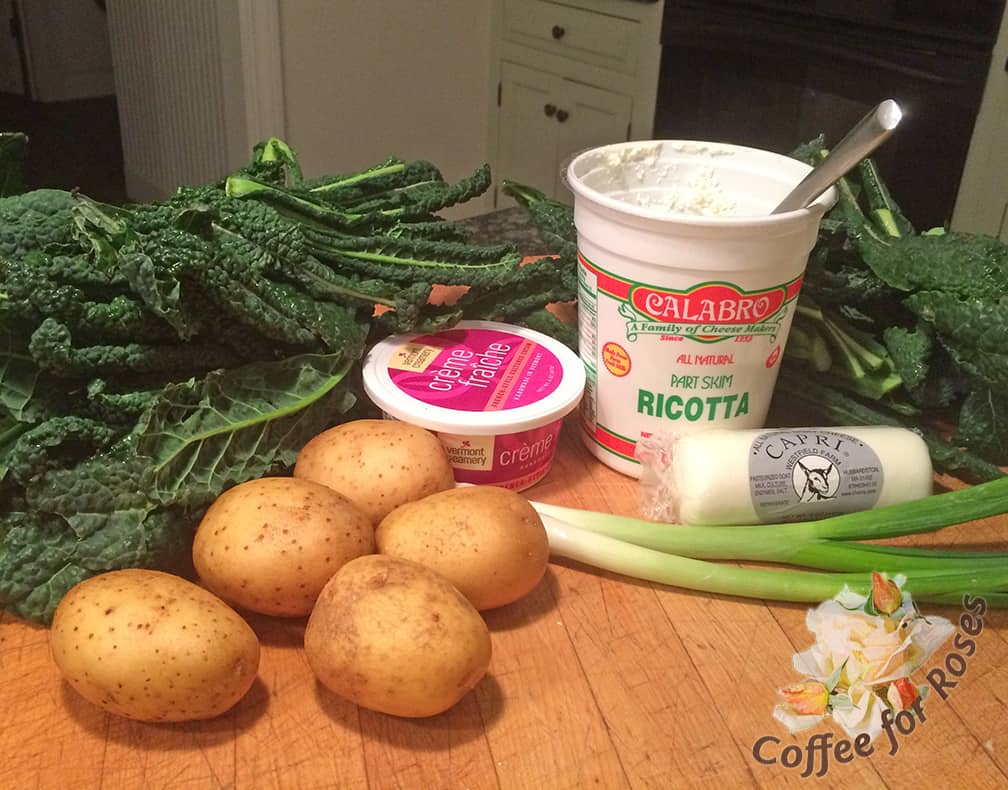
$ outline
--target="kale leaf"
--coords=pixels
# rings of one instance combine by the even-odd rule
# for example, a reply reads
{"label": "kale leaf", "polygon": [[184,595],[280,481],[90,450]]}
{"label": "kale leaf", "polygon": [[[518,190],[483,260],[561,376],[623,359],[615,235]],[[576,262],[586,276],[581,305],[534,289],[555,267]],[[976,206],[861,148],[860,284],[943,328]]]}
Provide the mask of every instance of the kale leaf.
{"label": "kale leaf", "polygon": [[966,446],[986,457],[999,458],[1008,458],[1008,395],[990,388],[978,388],[973,390],[965,400],[959,415],[957,438]]}
{"label": "kale leaf", "polygon": [[305,181],[293,149],[274,137],[255,147],[252,163],[221,182],[182,189],[162,203],[109,206],[80,195],[46,189],[0,199],[0,607],[44,622],[69,586],[95,573],[122,567],[170,567],[173,558],[187,557],[193,531],[205,508],[226,488],[254,478],[287,472],[308,439],[354,414],[360,389],[359,366],[366,344],[393,332],[438,330],[461,319],[463,306],[428,304],[434,283],[465,286],[481,317],[504,315],[518,322],[537,315],[547,297],[572,294],[570,280],[538,266],[521,269],[521,254],[511,245],[475,245],[434,212],[484,192],[491,182],[486,165],[458,183],[447,183],[433,164],[393,159],[365,171]]}
{"label": "kale leaf", "polygon": [[41,189],[18,195],[0,198],[0,257],[19,256],[33,250],[55,251],[75,248],[72,214],[75,204],[73,196],[63,190]]}
{"label": "kale leaf", "polygon": [[923,291],[906,298],[905,304],[922,319],[933,325],[941,342],[958,365],[965,371],[991,386],[1008,387],[1008,304],[975,298],[963,298],[941,291]]}
{"label": "kale leaf", "polygon": [[303,355],[269,363],[251,364],[167,387],[138,421],[134,430],[106,451],[67,466],[43,469],[25,487],[29,510],[5,512],[0,520],[0,605],[32,620],[48,621],[58,601],[71,585],[94,573],[121,567],[168,567],[186,556],[200,512],[225,489],[245,480],[283,472],[291,466],[301,446],[349,410],[355,400],[346,381],[351,362],[340,355]]}
{"label": "kale leaf", "polygon": [[900,326],[885,327],[882,334],[884,344],[888,350],[894,366],[904,385],[910,389],[915,389],[922,386],[927,377],[932,349],[932,336],[924,324],[912,331]]}
{"label": "kale leaf", "polygon": [[991,237],[954,233],[944,233],[901,237],[884,243],[865,234],[860,241],[859,248],[865,262],[874,274],[893,288],[908,292],[935,291],[952,296],[997,299],[1008,290],[1008,246]]}

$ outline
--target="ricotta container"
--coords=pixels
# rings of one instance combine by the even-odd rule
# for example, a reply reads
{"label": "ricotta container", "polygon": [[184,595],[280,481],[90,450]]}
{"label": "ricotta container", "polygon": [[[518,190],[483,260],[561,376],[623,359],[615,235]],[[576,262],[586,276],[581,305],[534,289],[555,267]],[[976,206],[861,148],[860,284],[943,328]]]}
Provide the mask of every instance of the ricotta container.
{"label": "ricotta container", "polygon": [[588,380],[581,410],[584,439],[592,453],[610,467],[629,475],[641,476],[636,443],[658,431],[690,432],[715,428],[743,429],[761,427],[766,417],[809,253],[816,242],[820,220],[835,198],[832,188],[808,208],[776,215],[769,213],[810,170],[809,166],[785,156],[741,146],[687,141],[639,141],[594,148],[575,157],[567,168],[567,184],[573,192],[578,249],[580,349]]}
{"label": "ricotta container", "polygon": [[445,446],[458,483],[493,485],[520,491],[540,481],[551,468],[563,418],[578,406],[585,384],[584,367],[576,354],[550,337],[522,327],[487,321],[462,321],[453,328],[435,333],[392,336],[377,344],[364,359],[363,380],[365,391],[387,418],[408,422],[433,431]]}

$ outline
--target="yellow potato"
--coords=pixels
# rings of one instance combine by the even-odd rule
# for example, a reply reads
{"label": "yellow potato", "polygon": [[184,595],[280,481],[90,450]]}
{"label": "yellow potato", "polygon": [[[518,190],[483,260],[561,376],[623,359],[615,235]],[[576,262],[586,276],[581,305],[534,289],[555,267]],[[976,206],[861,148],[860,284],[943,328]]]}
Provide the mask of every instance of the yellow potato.
{"label": "yellow potato", "polygon": [[323,586],[342,565],[356,557],[374,552],[373,525],[369,519],[340,494],[320,484],[293,478],[274,477],[254,480],[235,486],[219,496],[207,511],[194,537],[193,563],[202,581],[210,590],[231,603],[259,613],[281,616],[308,616]]}
{"label": "yellow potato", "polygon": [[55,612],[49,637],[51,654],[65,679],[81,696],[110,713],[143,721],[182,721],[211,718],[228,710],[246,694],[257,676],[260,653],[259,641],[249,625],[233,610],[209,592],[181,578],[161,572],[134,569],[108,572],[79,583],[64,596]]}
{"label": "yellow potato", "polygon": [[441,713],[456,704],[485,675],[491,656],[490,634],[483,620],[466,599],[443,578],[414,562],[372,554],[349,562],[327,583],[310,617],[305,634],[305,650],[309,664],[321,682],[331,690],[365,708],[403,717],[423,717]]}
{"label": "yellow potato", "polygon": [[546,572],[549,551],[546,531],[538,514],[525,498],[512,491],[492,486],[471,486],[438,493],[397,508],[382,521],[376,531],[376,544],[380,553],[412,560],[432,569],[445,577],[480,611],[511,603],[533,590]]}
{"label": "yellow potato", "polygon": [[377,524],[386,515],[399,505],[454,486],[453,472],[444,448],[434,434],[416,426],[394,420],[358,420],[339,425],[313,438],[300,452],[293,473],[295,477],[310,480],[330,487],[348,498]]}

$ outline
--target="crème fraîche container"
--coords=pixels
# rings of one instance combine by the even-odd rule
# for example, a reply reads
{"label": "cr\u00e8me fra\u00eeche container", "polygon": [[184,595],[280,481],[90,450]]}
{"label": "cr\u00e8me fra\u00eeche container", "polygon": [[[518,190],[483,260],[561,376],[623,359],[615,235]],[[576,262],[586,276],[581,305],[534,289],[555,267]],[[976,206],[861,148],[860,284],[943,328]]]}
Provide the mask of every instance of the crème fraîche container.
{"label": "cr\u00e8me fra\u00eeche container", "polygon": [[437,434],[448,454],[457,482],[523,490],[542,480],[552,466],[563,418],[578,406],[585,384],[584,367],[576,354],[554,339],[523,327],[488,321],[464,321],[450,329],[434,333],[391,336],[375,346],[364,359],[363,376],[365,391],[386,417],[415,424]]}

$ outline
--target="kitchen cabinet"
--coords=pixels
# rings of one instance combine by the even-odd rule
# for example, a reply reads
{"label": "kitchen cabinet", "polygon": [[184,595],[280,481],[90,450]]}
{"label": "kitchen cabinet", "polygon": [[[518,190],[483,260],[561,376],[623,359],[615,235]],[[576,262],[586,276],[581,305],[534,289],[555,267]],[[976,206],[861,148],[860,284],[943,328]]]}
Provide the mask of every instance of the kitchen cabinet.
{"label": "kitchen cabinet", "polygon": [[[284,107],[288,140],[299,153],[306,174],[348,172],[382,162],[390,156],[431,161],[452,181],[468,176],[487,160],[488,107],[496,97],[496,84],[490,87],[491,0],[301,0],[279,3]],[[441,213],[446,217],[457,218],[487,211],[491,202],[488,194]]]}
{"label": "kitchen cabinet", "polygon": [[[489,85],[492,0],[339,0],[297,0],[177,0],[173,2],[136,2],[108,0],[128,191],[136,201],[168,196],[178,184],[210,181],[247,162],[253,144],[270,136],[282,137],[297,151],[306,176],[355,171],[374,165],[392,156],[433,161],[448,180],[461,180],[487,160],[487,108],[497,91]],[[454,219],[487,211],[492,201],[487,194],[441,212]]]}
{"label": "kitchen cabinet", "polygon": [[[562,3],[549,0],[496,0],[494,9],[491,78],[496,102],[491,105],[488,148],[497,186],[505,179],[533,185],[550,196],[570,202],[571,196],[563,184],[562,168],[575,153],[602,144],[652,137],[660,47],[661,3],[630,0],[574,0]],[[495,193],[495,204],[506,205],[507,198]]]}
{"label": "kitchen cabinet", "polygon": [[[11,3],[0,3],[0,12],[7,12],[1,19],[12,26],[6,30],[8,46],[14,41],[13,25],[20,21],[21,52],[23,56],[27,86],[21,86],[19,77],[14,87],[35,101],[46,102],[65,101],[113,95],[115,88],[106,14],[100,2],[65,2],[61,0],[22,0],[11,7]],[[15,46],[13,63],[7,57],[8,65],[20,72],[21,66]],[[0,78],[0,85],[11,86],[11,77],[5,74]]]}
{"label": "kitchen cabinet", "polygon": [[1008,10],[1002,18],[999,35],[992,54],[990,67],[982,102],[975,126],[951,224],[954,230],[982,233],[998,237],[1008,243],[1008,149],[1003,145],[1008,133]]}
{"label": "kitchen cabinet", "polygon": [[507,110],[501,113],[499,124],[499,148],[496,172],[501,177],[537,186],[552,195],[562,194],[562,165],[570,155],[586,148],[628,138],[632,103],[631,97],[581,84],[563,78],[511,63],[503,63],[501,70],[501,106]]}

